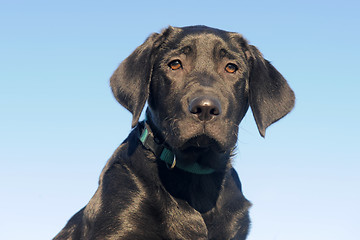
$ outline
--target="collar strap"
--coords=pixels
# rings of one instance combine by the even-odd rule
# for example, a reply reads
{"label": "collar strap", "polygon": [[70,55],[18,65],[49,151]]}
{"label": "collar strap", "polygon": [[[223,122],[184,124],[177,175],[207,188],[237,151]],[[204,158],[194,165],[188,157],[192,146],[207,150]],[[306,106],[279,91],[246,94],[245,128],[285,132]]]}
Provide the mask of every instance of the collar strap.
{"label": "collar strap", "polygon": [[144,122],[144,127],[141,134],[139,138],[144,147],[154,153],[155,156],[166,163],[169,169],[176,167],[190,173],[203,175],[208,174],[215,172],[215,170],[211,168],[201,166],[200,164],[196,163],[188,165],[181,164],[181,162],[177,162],[174,153],[168,148],[163,144],[157,142],[150,128],[146,122]]}

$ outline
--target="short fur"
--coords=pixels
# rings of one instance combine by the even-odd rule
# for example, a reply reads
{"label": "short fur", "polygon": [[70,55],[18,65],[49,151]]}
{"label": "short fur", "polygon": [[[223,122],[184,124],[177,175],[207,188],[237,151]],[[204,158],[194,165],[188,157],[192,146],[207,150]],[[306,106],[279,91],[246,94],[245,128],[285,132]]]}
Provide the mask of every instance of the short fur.
{"label": "short fur", "polygon": [[[267,127],[287,114],[294,106],[294,94],[283,77],[262,55],[255,47],[251,45],[239,34],[201,26],[179,28],[169,27],[159,34],[154,33],[126,59],[120,65],[111,78],[110,82],[115,98],[133,114],[132,125],[134,129],[109,160],[101,174],[97,191],[87,205],[71,218],[65,227],[54,239],[58,240],[69,239],[240,239],[246,239],[249,228],[249,218],[248,209],[251,205],[242,194],[241,184],[237,174],[231,164],[231,155],[237,140],[238,127],[250,105],[260,133],[263,137]],[[195,174],[177,168],[169,169],[167,165],[140,143],[139,137],[145,125],[138,120],[146,102],[148,100],[147,121],[158,142],[166,145],[175,155],[177,161],[189,165],[196,163],[215,170],[210,174]],[[181,68],[172,71],[170,63],[176,60],[181,63]],[[237,67],[235,72],[231,73],[226,70],[229,63]]]}

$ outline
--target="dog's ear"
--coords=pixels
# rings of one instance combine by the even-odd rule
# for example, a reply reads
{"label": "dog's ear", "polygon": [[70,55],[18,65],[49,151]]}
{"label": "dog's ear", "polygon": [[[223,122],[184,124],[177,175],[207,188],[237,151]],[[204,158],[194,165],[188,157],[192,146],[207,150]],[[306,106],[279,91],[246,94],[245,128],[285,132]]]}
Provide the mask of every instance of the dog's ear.
{"label": "dog's ear", "polygon": [[149,89],[154,59],[154,55],[157,47],[160,45],[161,37],[168,34],[171,29],[171,26],[160,34],[154,33],[148,37],[144,43],[135,49],[135,51],[122,62],[113,74],[110,80],[110,86],[115,97],[119,103],[132,113],[133,117],[132,122],[132,127],[135,127],[138,122],[141,113],[149,95]]}
{"label": "dog's ear", "polygon": [[266,128],[283,117],[290,112],[294,105],[295,101],[295,95],[282,75],[274,68],[270,62],[265,59],[256,47],[250,45],[250,58],[251,66],[249,82],[250,91],[249,96],[249,103],[253,113],[259,132],[263,138],[265,135]]}

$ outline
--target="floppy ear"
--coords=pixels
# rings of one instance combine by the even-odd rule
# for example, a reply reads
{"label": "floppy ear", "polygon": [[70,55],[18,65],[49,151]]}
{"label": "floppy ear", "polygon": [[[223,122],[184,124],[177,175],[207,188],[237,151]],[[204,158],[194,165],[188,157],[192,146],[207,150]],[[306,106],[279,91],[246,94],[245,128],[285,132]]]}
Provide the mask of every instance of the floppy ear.
{"label": "floppy ear", "polygon": [[133,117],[132,123],[132,127],[135,127],[138,122],[140,116],[149,94],[149,88],[153,64],[153,55],[155,42],[159,39],[160,34],[154,33],[141,45],[135,49],[135,51],[122,62],[113,74],[110,80],[110,86],[115,97],[119,103],[132,113]]}
{"label": "floppy ear", "polygon": [[259,131],[262,137],[265,137],[266,128],[283,117],[290,112],[294,105],[295,99],[295,95],[282,75],[272,66],[270,62],[265,59],[256,47],[249,45],[250,49],[252,62],[252,68],[250,74],[249,84],[250,88],[249,99],[249,103],[251,108]]}

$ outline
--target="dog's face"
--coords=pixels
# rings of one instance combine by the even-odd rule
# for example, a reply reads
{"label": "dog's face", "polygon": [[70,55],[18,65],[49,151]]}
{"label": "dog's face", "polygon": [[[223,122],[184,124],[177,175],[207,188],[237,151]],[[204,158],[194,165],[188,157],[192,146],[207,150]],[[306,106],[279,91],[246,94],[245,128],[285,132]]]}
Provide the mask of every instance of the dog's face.
{"label": "dog's face", "polygon": [[194,147],[205,149],[209,148],[224,151],[231,149],[235,144],[237,138],[238,126],[248,107],[248,94],[249,64],[246,60],[246,54],[235,39],[230,40],[224,31],[221,36],[210,32],[192,32],[188,30],[182,30],[170,37],[155,56],[149,95],[149,106],[152,118],[157,128],[161,130],[167,142],[173,149],[190,150]]}
{"label": "dog's face", "polygon": [[[111,85],[115,96],[120,103],[133,113],[133,127],[137,123],[144,104],[148,100],[150,120],[154,126],[161,134],[165,141],[173,150],[178,158],[189,159],[194,157],[195,152],[201,155],[205,155],[206,159],[226,153],[227,156],[236,144],[238,127],[250,104],[261,135],[264,136],[266,127],[284,116],[292,109],[294,102],[294,95],[283,77],[270,63],[266,61],[255,47],[247,44],[246,40],[239,34],[201,26],[194,27],[178,28],[169,27],[160,34],[153,34],[124,61],[115,72],[111,79]],[[216,163],[209,163],[216,168]]]}

